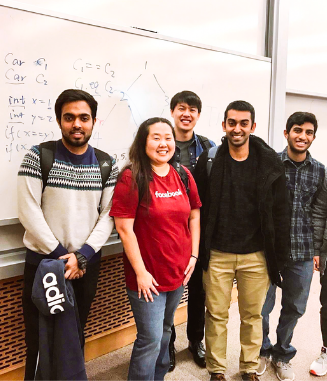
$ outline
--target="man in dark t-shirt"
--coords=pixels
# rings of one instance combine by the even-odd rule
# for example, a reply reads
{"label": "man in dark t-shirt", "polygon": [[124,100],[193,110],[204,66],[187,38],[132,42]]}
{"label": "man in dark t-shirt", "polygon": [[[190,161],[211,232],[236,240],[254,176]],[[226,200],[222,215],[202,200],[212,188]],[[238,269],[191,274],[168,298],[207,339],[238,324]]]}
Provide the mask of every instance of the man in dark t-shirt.
{"label": "man in dark t-shirt", "polygon": [[[176,94],[171,100],[170,106],[171,114],[174,119],[174,128],[176,136],[176,149],[174,158],[176,162],[181,164],[193,172],[198,158],[203,151],[215,146],[214,142],[200,135],[194,134],[194,129],[200,116],[202,105],[201,99],[194,92],[188,91],[183,91]],[[202,282],[202,268],[199,262],[198,262],[188,284],[188,311],[187,334],[189,342],[189,349],[193,356],[195,362],[201,367],[205,367],[205,351],[202,342],[204,335],[205,297]],[[174,343],[176,335],[174,327],[172,327],[172,334],[169,348],[170,358],[170,372],[175,368],[175,352]]]}
{"label": "man in dark t-shirt", "polygon": [[228,311],[230,304],[233,281],[236,277],[238,288],[238,301],[241,320],[240,335],[241,346],[240,369],[242,380],[258,381],[256,371],[259,364],[259,355],[262,339],[261,311],[269,284],[269,277],[272,284],[280,285],[281,280],[279,273],[288,255],[289,221],[284,168],[276,152],[261,139],[250,134],[256,130],[254,107],[245,101],[233,101],[227,108],[224,115],[223,131],[227,134],[218,148],[212,148],[200,156],[194,174],[203,206],[201,210],[201,228],[200,259],[204,270],[203,277],[207,310],[205,320],[206,352],[206,363],[212,381],[224,381],[227,364],[226,357]]}

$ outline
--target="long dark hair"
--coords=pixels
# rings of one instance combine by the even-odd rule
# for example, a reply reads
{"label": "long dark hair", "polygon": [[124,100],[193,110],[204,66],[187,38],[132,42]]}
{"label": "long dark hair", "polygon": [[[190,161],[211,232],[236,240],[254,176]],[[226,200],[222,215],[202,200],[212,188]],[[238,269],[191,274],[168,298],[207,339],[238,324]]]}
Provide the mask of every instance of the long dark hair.
{"label": "long dark hair", "polygon": [[[122,171],[127,168],[131,169],[133,177],[137,185],[139,194],[139,203],[145,196],[146,204],[149,205],[150,199],[149,184],[153,178],[152,173],[152,169],[151,165],[150,160],[146,153],[146,144],[149,133],[150,126],[157,123],[164,123],[170,126],[175,141],[175,132],[173,127],[170,121],[164,118],[159,117],[155,117],[146,120],[139,127],[133,142],[130,148],[129,153],[129,160],[130,162]],[[169,161],[169,163],[173,161],[173,156]]]}

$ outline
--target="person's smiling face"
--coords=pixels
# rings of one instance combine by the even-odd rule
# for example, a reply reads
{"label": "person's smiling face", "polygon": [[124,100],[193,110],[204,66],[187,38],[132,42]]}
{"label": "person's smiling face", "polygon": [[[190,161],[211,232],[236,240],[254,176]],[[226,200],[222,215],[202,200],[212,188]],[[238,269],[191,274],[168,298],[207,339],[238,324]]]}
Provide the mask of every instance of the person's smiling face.
{"label": "person's smiling face", "polygon": [[74,153],[81,153],[83,150],[86,151],[88,142],[92,134],[93,127],[95,122],[92,118],[91,110],[87,102],[83,101],[77,101],[64,104],[62,108],[61,116],[61,120],[57,121],[61,130],[63,142],[67,149]]}
{"label": "person's smiling face", "polygon": [[228,110],[226,122],[222,122],[223,130],[226,134],[226,138],[228,139],[228,143],[236,147],[239,147],[247,143],[249,138],[250,134],[254,132],[256,125],[251,119],[251,115],[250,111],[239,111],[231,109],[232,110]]}
{"label": "person's smiling face", "polygon": [[295,154],[303,154],[308,150],[312,143],[315,138],[314,128],[313,124],[309,122],[306,122],[302,125],[293,125],[288,134],[285,129],[284,134],[287,140],[289,149]]}
{"label": "person's smiling face", "polygon": [[149,133],[146,141],[146,145],[145,149],[146,153],[150,160],[151,165],[161,165],[167,163],[171,159],[174,154],[175,150],[175,142],[172,130],[170,126],[165,123],[160,122],[154,124],[149,127]]}
{"label": "person's smiling face", "polygon": [[200,114],[197,107],[195,106],[191,106],[186,103],[178,103],[175,108],[171,112],[171,116],[173,117],[174,121],[175,129],[182,131],[180,132],[185,132],[191,130],[193,130],[200,116]]}

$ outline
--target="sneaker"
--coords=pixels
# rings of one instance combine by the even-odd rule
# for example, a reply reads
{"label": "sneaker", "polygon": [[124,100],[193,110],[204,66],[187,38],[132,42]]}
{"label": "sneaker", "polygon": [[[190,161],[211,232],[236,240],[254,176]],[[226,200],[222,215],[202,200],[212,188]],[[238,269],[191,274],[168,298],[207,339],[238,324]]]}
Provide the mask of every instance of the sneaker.
{"label": "sneaker", "polygon": [[259,366],[256,372],[257,375],[260,376],[264,374],[267,368],[267,366],[269,363],[269,358],[264,356],[260,356],[259,361]]}
{"label": "sneaker", "polygon": [[223,373],[211,373],[210,381],[227,381]]}
{"label": "sneaker", "polygon": [[292,367],[290,363],[288,363],[281,361],[276,362],[273,360],[272,359],[272,363],[276,370],[276,374],[277,378],[281,381],[294,381],[295,379],[295,375],[292,369]]}
{"label": "sneaker", "polygon": [[256,373],[252,372],[254,373],[246,373],[242,374],[242,381],[259,381],[259,379]]}
{"label": "sneaker", "polygon": [[310,367],[310,373],[316,376],[324,376],[327,372],[327,358],[326,349],[324,348],[322,348],[320,356],[314,361],[313,362]]}

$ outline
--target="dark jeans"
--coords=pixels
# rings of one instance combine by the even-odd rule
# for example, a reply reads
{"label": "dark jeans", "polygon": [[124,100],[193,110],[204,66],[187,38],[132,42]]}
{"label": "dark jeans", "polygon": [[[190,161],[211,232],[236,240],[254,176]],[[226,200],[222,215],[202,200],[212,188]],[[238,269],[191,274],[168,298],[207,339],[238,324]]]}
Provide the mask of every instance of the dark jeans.
{"label": "dark jeans", "polygon": [[290,344],[293,334],[293,332],[298,320],[305,312],[313,273],[313,260],[307,261],[289,261],[286,265],[281,274],[283,279],[282,288],[282,306],[277,331],[277,343],[273,346],[269,338],[269,314],[273,309],[275,304],[276,286],[271,285],[267,293],[266,300],[262,309],[263,325],[263,341],[260,353],[261,356],[269,357],[271,355],[274,361],[279,361],[288,362],[296,355],[296,349]]}
{"label": "dark jeans", "polygon": [[[202,341],[204,337],[205,309],[205,291],[204,291],[202,278],[203,270],[201,265],[198,260],[194,270],[194,271],[189,281],[188,286],[188,304],[187,308],[188,312],[187,329],[187,336],[189,341],[193,343]],[[172,326],[172,332],[170,344],[172,345],[176,338],[175,326]]]}
{"label": "dark jeans", "polygon": [[128,380],[140,380],[144,381],[157,380],[163,380],[169,368],[169,354],[168,349],[171,333],[171,328],[174,318],[174,314],[183,294],[184,288],[182,285],[177,290],[165,292],[160,292],[158,296],[153,294],[154,302],[146,302],[143,296],[138,299],[138,292],[127,288],[127,292],[131,305],[137,329],[137,337],[134,343],[129,369]]}
{"label": "dark jeans", "polygon": [[[24,276],[23,296],[22,300],[23,304],[23,310],[25,326],[25,341],[27,346],[25,372],[25,380],[34,380],[39,347],[39,312],[31,298],[34,279],[38,266],[27,263],[25,263]],[[100,266],[100,261],[95,263],[88,265],[86,273],[82,278],[74,280],[72,283],[74,288],[75,298],[78,308],[81,327],[83,332],[86,323],[90,308],[96,292],[98,278]]]}
{"label": "dark jeans", "polygon": [[324,346],[327,347],[327,269],[326,269],[324,274],[320,279],[321,284],[320,303],[321,303],[320,318],[321,328],[323,343]]}

